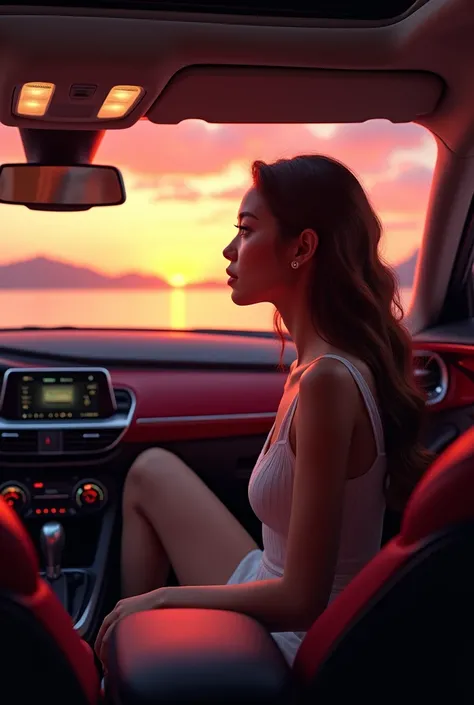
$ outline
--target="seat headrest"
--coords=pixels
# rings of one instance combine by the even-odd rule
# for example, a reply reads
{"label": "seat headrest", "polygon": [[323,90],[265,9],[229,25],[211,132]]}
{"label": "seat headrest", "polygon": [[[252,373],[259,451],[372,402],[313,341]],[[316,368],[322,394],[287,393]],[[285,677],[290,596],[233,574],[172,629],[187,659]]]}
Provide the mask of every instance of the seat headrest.
{"label": "seat headrest", "polygon": [[469,521],[474,521],[474,427],[464,433],[444,451],[434,463],[415,489],[407,505],[401,527],[400,538],[401,543],[409,544],[423,539],[430,535],[441,531],[451,526]]}
{"label": "seat headrest", "polygon": [[4,499],[0,496],[0,592],[16,593],[22,595],[30,595],[34,593],[37,586],[39,567],[36,552],[32,542],[26,530],[14,510],[10,508]]}

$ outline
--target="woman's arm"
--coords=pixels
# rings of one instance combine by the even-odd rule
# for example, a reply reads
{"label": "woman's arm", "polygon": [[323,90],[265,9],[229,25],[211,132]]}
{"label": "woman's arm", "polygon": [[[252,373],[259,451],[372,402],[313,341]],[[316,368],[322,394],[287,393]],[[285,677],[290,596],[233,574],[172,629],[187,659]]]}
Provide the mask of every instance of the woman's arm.
{"label": "woman's arm", "polygon": [[187,607],[225,609],[245,613],[265,624],[270,631],[306,630],[326,607],[332,586],[337,558],[342,517],[344,487],[346,482],[349,453],[359,402],[358,390],[349,372],[338,362],[330,359],[323,359],[304,374],[300,382],[299,399],[295,421],[296,427],[297,452],[290,525],[284,574],[284,578],[235,585],[175,587],[163,588],[156,591],[156,607]]}

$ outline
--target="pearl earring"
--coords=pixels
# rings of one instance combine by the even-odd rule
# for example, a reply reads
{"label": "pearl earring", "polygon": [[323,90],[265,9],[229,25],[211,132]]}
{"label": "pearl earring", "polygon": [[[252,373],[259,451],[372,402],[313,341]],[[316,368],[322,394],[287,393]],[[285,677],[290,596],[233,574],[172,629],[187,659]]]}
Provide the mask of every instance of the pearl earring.
{"label": "pearl earring", "polygon": [[296,270],[299,266],[299,265],[298,261],[294,260],[291,263],[291,267]]}

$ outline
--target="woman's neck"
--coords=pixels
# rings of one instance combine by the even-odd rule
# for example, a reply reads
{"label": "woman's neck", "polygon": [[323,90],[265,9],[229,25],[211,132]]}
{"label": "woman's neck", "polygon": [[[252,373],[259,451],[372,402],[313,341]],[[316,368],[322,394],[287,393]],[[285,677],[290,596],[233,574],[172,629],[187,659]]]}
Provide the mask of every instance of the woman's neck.
{"label": "woman's neck", "polygon": [[301,305],[292,304],[292,302],[288,301],[277,307],[282,319],[284,325],[288,331],[296,347],[297,353],[297,360],[295,369],[309,363],[319,356],[331,351],[331,346],[317,333],[308,308]]}

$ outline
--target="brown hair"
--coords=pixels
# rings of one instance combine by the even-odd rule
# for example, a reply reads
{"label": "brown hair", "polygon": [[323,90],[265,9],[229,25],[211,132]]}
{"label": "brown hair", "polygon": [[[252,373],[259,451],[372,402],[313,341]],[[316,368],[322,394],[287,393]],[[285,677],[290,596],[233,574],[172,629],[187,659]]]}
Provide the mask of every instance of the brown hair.
{"label": "brown hair", "polygon": [[[252,167],[254,186],[261,193],[279,225],[281,237],[286,240],[297,237],[305,228],[314,229],[318,235],[318,248],[312,264],[313,269],[308,293],[314,326],[320,336],[331,345],[343,350],[365,362],[374,376],[383,422],[390,484],[386,495],[390,508],[401,510],[415,485],[432,460],[432,456],[421,444],[419,438],[425,410],[425,400],[414,379],[410,336],[402,323],[403,313],[395,273],[380,259],[379,248],[382,228],[364,190],[355,175],[341,163],[323,155],[304,155],[267,164],[257,160]],[[280,314],[275,310],[275,329],[282,342],[282,356],[285,343]]]}

